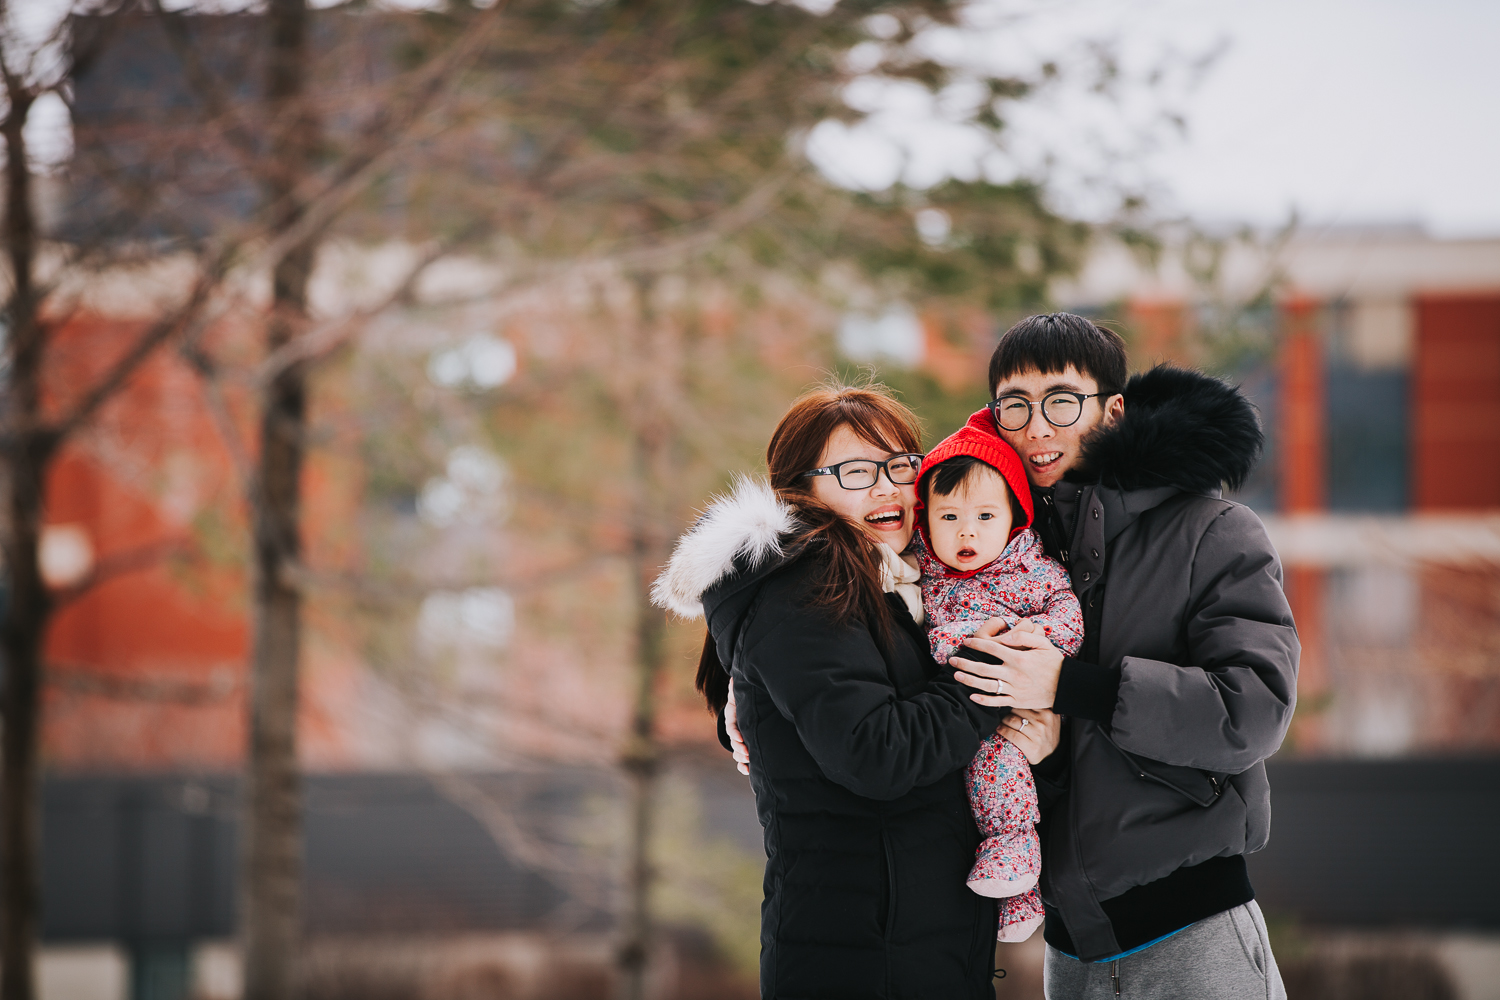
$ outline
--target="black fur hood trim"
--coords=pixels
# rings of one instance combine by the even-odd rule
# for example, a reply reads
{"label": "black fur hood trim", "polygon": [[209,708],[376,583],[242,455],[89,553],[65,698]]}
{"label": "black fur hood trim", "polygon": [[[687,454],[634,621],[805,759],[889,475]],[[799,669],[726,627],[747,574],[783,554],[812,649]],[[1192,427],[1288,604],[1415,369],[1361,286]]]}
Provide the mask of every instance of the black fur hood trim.
{"label": "black fur hood trim", "polygon": [[1187,492],[1205,493],[1225,485],[1232,489],[1241,486],[1261,455],[1264,439],[1257,412],[1237,387],[1198,371],[1163,364],[1131,378],[1124,390],[1125,413],[1117,424],[1098,429],[1085,440],[1082,463],[1067,479],[1095,483],[1124,490],[1175,487]]}

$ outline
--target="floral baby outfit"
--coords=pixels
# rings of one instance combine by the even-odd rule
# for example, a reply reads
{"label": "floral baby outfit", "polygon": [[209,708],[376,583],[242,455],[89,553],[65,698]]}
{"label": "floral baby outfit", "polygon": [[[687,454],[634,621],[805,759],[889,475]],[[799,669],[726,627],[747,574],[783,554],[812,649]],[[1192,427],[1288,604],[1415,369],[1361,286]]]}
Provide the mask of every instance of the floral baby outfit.
{"label": "floral baby outfit", "polygon": [[[922,600],[934,659],[945,664],[965,639],[993,616],[1012,626],[1021,618],[1030,619],[1059,650],[1076,655],[1084,639],[1082,611],[1064,567],[1044,553],[1039,538],[1030,528],[1034,514],[1029,484],[1019,455],[997,436],[988,409],[976,412],[965,426],[938,444],[924,457],[917,494],[926,497],[925,483],[943,462],[958,456],[972,456],[1001,474],[1018,508],[1007,546],[995,560],[977,570],[957,571],[932,555],[924,524],[914,547],[921,571]],[[1045,918],[1036,887],[1040,869],[1040,842],[1034,825],[1040,820],[1035,784],[1026,757],[997,731],[985,740],[966,772],[971,808],[984,838],[967,882],[976,893],[1000,898],[999,941],[1019,941],[1028,939]]]}
{"label": "floral baby outfit", "polygon": [[[1063,653],[1076,654],[1083,640],[1082,612],[1064,567],[1044,553],[1038,536],[1028,528],[1015,534],[999,558],[973,573],[954,571],[919,546],[924,609],[934,658],[943,663],[990,617],[1000,617],[1012,626],[1021,618],[1029,618]],[[1040,870],[1040,842],[1034,825],[1040,820],[1035,784],[1024,754],[997,732],[986,739],[966,771],[970,803],[984,839],[967,883],[979,894],[1001,897],[999,940],[1025,941],[1043,921],[1043,910],[1035,887]]]}

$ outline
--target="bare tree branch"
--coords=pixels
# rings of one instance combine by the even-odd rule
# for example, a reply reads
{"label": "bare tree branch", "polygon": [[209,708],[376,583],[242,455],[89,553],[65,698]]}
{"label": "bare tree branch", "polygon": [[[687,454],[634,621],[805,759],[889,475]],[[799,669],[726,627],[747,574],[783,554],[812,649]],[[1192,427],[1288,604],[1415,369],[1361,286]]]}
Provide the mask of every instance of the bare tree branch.
{"label": "bare tree branch", "polygon": [[54,445],[67,437],[93,416],[98,409],[122,388],[159,346],[184,332],[208,302],[223,276],[230,254],[222,249],[201,269],[186,302],[169,315],[152,324],[82,397],[67,414],[39,432]]}
{"label": "bare tree branch", "polygon": [[151,568],[174,555],[190,552],[194,547],[188,540],[180,538],[170,538],[112,553],[99,559],[86,577],[77,583],[55,591],[53,596],[54,608],[60,608],[76,601],[102,584],[121,576]]}
{"label": "bare tree branch", "polygon": [[459,591],[477,587],[502,587],[512,590],[528,590],[557,584],[595,572],[618,556],[612,555],[595,555],[529,571],[524,576],[488,574],[482,577],[462,577],[426,579],[420,582],[405,580],[373,581],[367,574],[320,571],[299,563],[290,566],[284,576],[287,583],[305,591],[317,590],[344,593],[359,601],[377,605],[408,605],[438,591]]}
{"label": "bare tree branch", "polygon": [[461,237],[453,240],[430,241],[422,249],[414,263],[378,304],[339,319],[319,324],[273,351],[256,368],[250,378],[251,384],[258,388],[264,387],[292,365],[326,356],[346,344],[371,321],[395,304],[408,298],[413,288],[429,267],[443,256],[451,246],[460,241]]}
{"label": "bare tree branch", "polygon": [[199,47],[194,45],[186,30],[185,20],[190,14],[166,9],[160,0],[146,0],[148,8],[159,20],[176,56],[182,65],[194,92],[202,101],[210,119],[225,122],[223,133],[241,168],[259,181],[266,181],[267,174],[261,150],[256,147],[252,129],[245,124],[232,102],[226,99],[219,74],[208,72],[203,64]]}
{"label": "bare tree branch", "polygon": [[780,191],[804,169],[800,165],[789,161],[740,200],[700,222],[681,227],[685,234],[663,240],[659,233],[640,241],[620,241],[611,248],[568,259],[537,263],[514,271],[506,276],[505,287],[512,291],[488,290],[471,296],[450,298],[427,304],[448,307],[480,301],[493,304],[495,310],[502,311],[523,300],[527,300],[569,281],[598,279],[625,271],[659,272],[678,266],[693,255],[721,243],[765,213]]}
{"label": "bare tree branch", "polygon": [[242,495],[248,498],[253,475],[253,460],[230,410],[220,382],[216,363],[196,342],[182,344],[179,352],[199,376],[198,381],[216,430],[229,453]]}
{"label": "bare tree branch", "polygon": [[[353,153],[344,156],[329,178],[313,177],[296,186],[285,196],[284,203],[305,206],[293,224],[280,233],[261,253],[266,265],[272,268],[295,248],[316,239],[385,166],[423,134],[419,126],[426,125],[428,133],[439,133],[445,126],[435,123],[434,105],[452,96],[449,80],[478,56],[498,27],[507,4],[502,0],[481,13],[462,41],[416,72],[416,86],[405,102],[386,102],[365,128],[363,137]],[[273,215],[284,208],[281,202],[267,207]]]}
{"label": "bare tree branch", "polygon": [[54,661],[46,665],[47,684],[73,693],[97,696],[115,700],[152,702],[198,706],[223,702],[239,694],[244,683],[225,669],[207,682],[162,678],[144,678],[137,675],[124,675],[95,666]]}
{"label": "bare tree branch", "polygon": [[578,858],[565,856],[552,847],[526,835],[515,821],[513,804],[496,801],[473,781],[455,772],[429,770],[427,775],[449,800],[461,806],[477,818],[513,858],[536,870],[568,875],[576,870]]}

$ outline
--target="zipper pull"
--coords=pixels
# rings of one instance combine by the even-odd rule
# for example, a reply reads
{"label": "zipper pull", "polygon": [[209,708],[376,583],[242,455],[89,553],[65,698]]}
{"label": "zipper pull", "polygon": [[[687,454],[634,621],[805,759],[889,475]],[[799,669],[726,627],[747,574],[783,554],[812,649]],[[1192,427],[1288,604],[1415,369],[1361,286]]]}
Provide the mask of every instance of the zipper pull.
{"label": "zipper pull", "polygon": [[1121,984],[1119,976],[1119,961],[1115,960],[1112,964],[1111,977],[1111,984],[1113,988],[1114,994],[1117,998],[1121,996]]}

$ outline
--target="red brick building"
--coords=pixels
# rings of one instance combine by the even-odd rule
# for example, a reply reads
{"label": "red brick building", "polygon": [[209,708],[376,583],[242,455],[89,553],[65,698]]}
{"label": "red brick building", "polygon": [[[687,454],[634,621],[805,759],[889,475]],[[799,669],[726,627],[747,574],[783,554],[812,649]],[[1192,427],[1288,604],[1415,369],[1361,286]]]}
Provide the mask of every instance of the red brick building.
{"label": "red brick building", "polygon": [[[50,471],[41,558],[45,575],[62,600],[47,637],[43,739],[44,759],[54,770],[221,769],[236,766],[244,754],[246,669],[249,644],[244,483],[197,376],[171,351],[155,356],[87,429],[67,444]],[[351,558],[350,513],[358,503],[358,466],[337,458],[335,449],[318,449],[310,462],[306,480],[309,559],[315,565],[342,565]],[[348,682],[348,653],[339,649],[338,630],[314,619],[304,672],[303,743],[308,760],[335,765],[350,755],[338,722],[326,708]],[[130,344],[145,321],[81,314],[59,331],[45,377],[49,400],[59,405]],[[254,442],[242,393],[228,393],[234,432],[243,442]],[[227,328],[214,335],[221,350],[254,335],[253,330]]]}
{"label": "red brick building", "polygon": [[[1261,409],[1268,433],[1268,454],[1241,496],[1262,514],[1281,553],[1303,648],[1294,752],[1358,756],[1440,752],[1493,752],[1500,747],[1500,240],[1440,241],[1400,228],[1301,237],[1278,249],[1227,240],[1217,284],[1192,281],[1178,246],[1150,269],[1119,247],[1101,246],[1078,280],[1060,292],[1075,307],[1122,319],[1139,365],[1166,359],[1212,365],[1237,346],[1241,356],[1219,369],[1242,383]],[[1246,329],[1264,348],[1245,361]]]}

